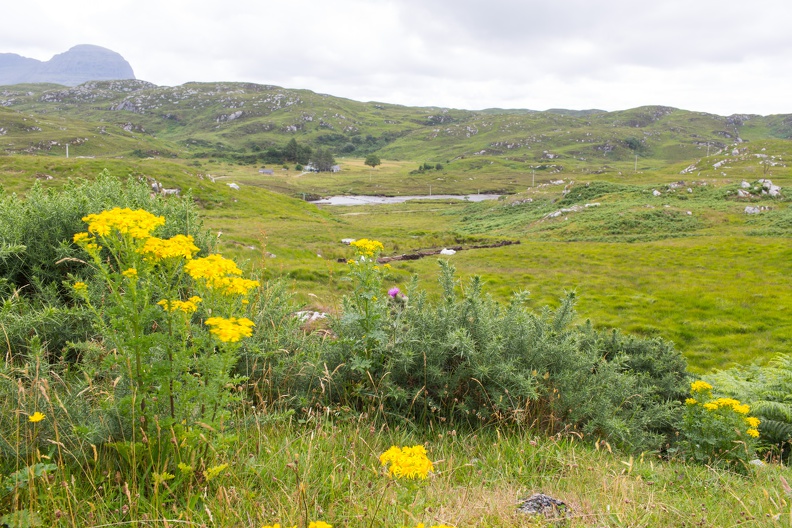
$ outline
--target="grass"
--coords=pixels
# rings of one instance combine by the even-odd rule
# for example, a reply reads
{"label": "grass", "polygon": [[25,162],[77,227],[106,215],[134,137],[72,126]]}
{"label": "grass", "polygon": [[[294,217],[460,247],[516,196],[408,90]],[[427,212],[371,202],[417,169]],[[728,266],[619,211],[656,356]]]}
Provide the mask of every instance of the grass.
{"label": "grass", "polygon": [[[571,511],[565,526],[632,526],[636,527],[727,526],[788,526],[792,520],[789,491],[782,466],[757,467],[744,476],[675,461],[664,461],[649,452],[633,458],[612,453],[606,443],[589,444],[572,435],[549,438],[529,430],[490,428],[466,432],[443,429],[428,430],[408,423],[393,426],[379,425],[364,416],[313,417],[301,424],[289,415],[252,411],[241,417],[233,442],[220,443],[211,448],[215,467],[230,464],[210,481],[191,482],[180,475],[155,485],[152,476],[133,475],[119,459],[88,456],[81,466],[61,465],[39,476],[25,477],[24,486],[7,488],[2,503],[7,515],[2,519],[36,519],[27,526],[93,526],[122,525],[136,522],[176,526],[260,526],[277,522],[288,525],[319,519],[336,526],[414,526],[418,523],[498,527],[551,526],[542,519],[516,512],[518,502],[539,491],[567,503]],[[435,470],[426,481],[406,482],[388,479],[377,458],[391,445],[425,444]],[[9,466],[6,460],[5,475],[24,469],[24,462]],[[45,464],[51,459],[41,453],[34,462]],[[152,467],[152,475],[165,469]]]}
{"label": "grass", "polygon": [[[543,178],[535,187],[497,202],[467,204],[461,201],[426,200],[393,205],[318,208],[293,197],[301,193],[334,194],[346,191],[392,194],[420,191],[437,174],[409,175],[412,163],[387,162],[373,171],[358,159],[341,163],[349,169],[334,175],[302,174],[292,169],[269,176],[258,174],[258,167],[206,161],[197,164],[182,160],[70,159],[29,156],[0,156],[1,181],[6,190],[24,193],[35,180],[52,187],[65,184],[67,177],[92,177],[106,167],[115,175],[129,174],[162,182],[167,187],[189,188],[202,207],[205,224],[217,233],[222,252],[260,268],[265,278],[285,277],[306,307],[332,312],[349,287],[343,262],[350,252],[340,241],[344,238],[373,238],[383,242],[389,256],[426,248],[442,248],[466,242],[520,239],[521,245],[461,252],[450,258],[462,276],[482,275],[491,294],[504,301],[516,290],[530,290],[535,305],[555,304],[566,289],[578,292],[580,319],[589,319],[598,327],[612,327],[673,340],[697,373],[767,359],[788,350],[792,330],[787,313],[792,293],[783,279],[791,274],[787,240],[791,229],[788,202],[765,199],[736,199],[739,182],[768,176],[784,188],[792,184],[792,176],[786,168],[774,167],[769,175],[759,171],[754,152],[785,157],[785,141],[752,145],[749,152],[730,163],[728,179],[711,168],[676,189],[668,186],[684,177],[677,174],[590,175],[574,184],[549,184]],[[433,258],[393,263],[392,282],[403,286],[413,273],[434,278],[437,268]],[[767,205],[771,210],[759,216],[744,215],[745,205]],[[602,204],[546,219],[547,214],[595,202]],[[243,191],[233,191],[227,183],[239,183]],[[434,281],[427,278],[425,287],[434,289]],[[474,180],[459,188],[469,192]],[[53,180],[40,179],[42,174],[55,175]]]}

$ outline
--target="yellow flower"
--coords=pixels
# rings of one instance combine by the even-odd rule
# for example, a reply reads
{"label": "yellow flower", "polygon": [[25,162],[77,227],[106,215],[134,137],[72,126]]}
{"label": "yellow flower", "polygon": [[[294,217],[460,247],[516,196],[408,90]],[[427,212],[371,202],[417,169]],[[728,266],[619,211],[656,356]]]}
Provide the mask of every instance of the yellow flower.
{"label": "yellow flower", "polygon": [[369,257],[373,257],[384,250],[383,244],[378,241],[366,239],[362,239],[351,242],[351,246],[355,247],[357,254]]}
{"label": "yellow flower", "polygon": [[685,400],[685,404],[688,405],[694,405],[698,403],[696,399],[692,398],[688,398]]}
{"label": "yellow flower", "polygon": [[179,462],[177,466],[181,472],[187,475],[192,474],[194,470],[194,468],[193,467],[182,462]]}
{"label": "yellow flower", "polygon": [[189,259],[200,250],[195,244],[192,236],[176,235],[169,239],[164,239],[153,237],[146,239],[143,246],[138,252],[145,255],[148,260],[157,261],[170,258],[181,257]]}
{"label": "yellow flower", "polygon": [[708,402],[704,404],[703,403],[703,407],[708,410],[713,411],[717,410],[719,408],[717,404],[712,402]]}
{"label": "yellow flower", "polygon": [[416,445],[412,447],[401,447],[393,446],[383,453],[379,458],[381,465],[389,465],[389,474],[398,478],[417,479],[426,479],[429,472],[433,470],[433,464],[428,458],[424,446],[420,445]]}
{"label": "yellow flower", "polygon": [[221,342],[235,342],[239,341],[241,337],[250,337],[252,334],[252,327],[256,325],[250,320],[246,318],[237,318],[233,317],[229,318],[211,317],[206,320],[205,324],[213,328],[209,331],[218,337]]}
{"label": "yellow flower", "polygon": [[237,277],[230,278],[226,278],[220,281],[217,281],[218,287],[224,294],[229,295],[235,294],[242,295],[247,294],[249,290],[260,286],[260,282],[256,280],[250,280]]}
{"label": "yellow flower", "polygon": [[332,528],[332,525],[322,521],[313,521],[309,523],[308,528]]}
{"label": "yellow flower", "polygon": [[99,246],[95,242],[95,238],[91,237],[90,233],[84,232],[74,234],[73,241],[77,244],[90,254],[98,252]]}
{"label": "yellow flower", "polygon": [[754,417],[746,417],[745,420],[746,424],[750,426],[752,428],[757,428],[761,422],[758,418]]}
{"label": "yellow flower", "polygon": [[349,259],[345,262],[347,262],[347,264],[352,265],[356,264],[356,261],[353,259]]}
{"label": "yellow flower", "polygon": [[78,281],[73,284],[73,289],[77,292],[82,292],[87,290],[87,286],[85,282]]}
{"label": "yellow flower", "polygon": [[160,300],[157,304],[163,307],[164,311],[172,312],[179,310],[185,313],[194,313],[197,309],[197,304],[201,302],[201,298],[197,296],[193,296],[188,301],[172,300]]}
{"label": "yellow flower", "polygon": [[88,225],[88,232],[101,236],[107,236],[114,230],[123,235],[127,235],[138,240],[148,238],[153,230],[165,223],[165,218],[161,216],[156,216],[142,209],[134,210],[127,208],[122,209],[117,207],[110,210],[106,210],[98,214],[91,214],[82,218]]}
{"label": "yellow flower", "polygon": [[754,438],[758,438],[759,436],[759,432],[758,430],[754,428],[751,428],[746,431],[746,432],[748,435]]}
{"label": "yellow flower", "polygon": [[136,269],[134,268],[130,268],[126,270],[122,272],[123,273],[121,274],[130,279],[137,277],[138,273]]}
{"label": "yellow flower", "polygon": [[704,381],[698,380],[691,383],[691,392],[703,392],[707,390],[712,390],[712,386]]}
{"label": "yellow flower", "polygon": [[164,482],[175,478],[175,475],[171,474],[165,471],[161,473],[152,473],[152,475],[155,485],[160,484]]}
{"label": "yellow flower", "polygon": [[37,411],[30,415],[28,421],[32,423],[37,423],[45,419],[47,417],[42,413]]}
{"label": "yellow flower", "polygon": [[93,240],[89,232],[81,232],[80,233],[76,233],[73,237],[73,241],[78,244],[82,244]]}
{"label": "yellow flower", "polygon": [[218,476],[218,475],[228,467],[228,463],[224,463],[217,466],[214,466],[206,469],[203,474],[207,482]]}

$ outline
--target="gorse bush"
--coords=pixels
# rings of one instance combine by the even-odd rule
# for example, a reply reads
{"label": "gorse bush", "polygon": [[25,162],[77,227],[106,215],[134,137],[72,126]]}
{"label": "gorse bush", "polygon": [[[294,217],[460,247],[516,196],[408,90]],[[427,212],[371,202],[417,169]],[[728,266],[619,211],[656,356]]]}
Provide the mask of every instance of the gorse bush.
{"label": "gorse bush", "polygon": [[595,332],[589,325],[574,328],[574,295],[566,296],[558,309],[532,313],[523,306],[527,294],[517,294],[507,306],[500,305],[484,294],[481,280],[475,277],[461,288],[449,263],[440,260],[442,298],[434,303],[412,283],[405,296],[395,288],[386,293],[382,281],[388,270],[376,264],[377,248],[364,247],[349,261],[350,275],[356,286],[353,295],[345,299],[342,315],[330,326],[338,337],[321,350],[327,373],[324,395],[326,402],[394,416],[477,427],[494,421],[539,426],[553,432],[569,429],[608,439],[627,450],[660,449],[667,445],[681,416],[681,402],[687,391],[684,359],[669,343]]}

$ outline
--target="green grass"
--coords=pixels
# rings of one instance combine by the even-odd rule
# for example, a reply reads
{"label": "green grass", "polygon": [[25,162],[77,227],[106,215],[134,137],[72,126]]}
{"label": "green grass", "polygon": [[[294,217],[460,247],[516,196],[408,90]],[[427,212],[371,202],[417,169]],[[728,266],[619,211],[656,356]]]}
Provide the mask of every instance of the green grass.
{"label": "green grass", "polygon": [[[380,189],[390,194],[420,190],[417,176],[402,176],[412,165],[392,162],[373,171],[357,160],[340,175],[301,175],[293,170],[263,176],[253,167],[215,162],[194,163],[177,160],[59,159],[31,156],[0,156],[1,183],[9,191],[24,192],[42,173],[55,175],[46,185],[62,185],[68,177],[92,177],[106,166],[112,174],[154,178],[168,186],[191,190],[202,207],[206,225],[218,234],[221,251],[261,269],[265,278],[285,277],[302,302],[311,308],[332,312],[348,289],[345,264],[337,262],[352,252],[339,241],[344,238],[374,238],[385,243],[385,254],[394,255],[421,249],[453,246],[464,242],[518,239],[523,243],[498,249],[462,251],[451,258],[462,276],[482,275],[493,295],[504,301],[516,290],[530,290],[536,305],[554,304],[566,289],[579,294],[579,314],[599,327],[618,327],[630,332],[671,338],[687,357],[693,370],[699,372],[757,360],[763,362],[788,349],[792,331],[787,313],[792,294],[784,278],[790,276],[790,204],[767,199],[743,201],[734,196],[740,181],[757,179],[752,155],[728,168],[736,177],[700,178],[672,191],[666,184],[685,178],[679,175],[656,176],[656,184],[637,181],[646,175],[610,180],[598,174],[589,186],[581,179],[562,196],[565,185],[541,185],[502,201],[469,204],[459,201],[416,201],[389,206],[317,207],[294,198],[266,191],[274,186],[292,197],[302,191],[320,194],[340,192],[361,180],[360,191],[371,192],[365,177],[380,178]],[[419,273],[430,290],[434,288],[435,258],[393,263],[392,283],[404,286],[412,273]],[[788,169],[773,167],[772,181],[786,187],[792,183]],[[602,205],[545,219],[550,212],[596,202]],[[745,205],[765,205],[773,209],[761,215],[744,215]],[[785,143],[766,146],[780,153]],[[235,192],[226,184],[236,182],[243,188]],[[663,191],[661,198],[651,195],[653,188]]]}
{"label": "green grass", "polygon": [[[518,502],[534,493],[543,493],[565,502],[571,510],[565,527],[790,526],[792,514],[784,467],[770,466],[754,469],[744,476],[674,461],[665,461],[649,453],[633,458],[612,453],[604,442],[595,447],[572,436],[548,438],[526,430],[492,428],[468,432],[443,429],[428,430],[405,423],[392,427],[372,425],[371,420],[343,414],[331,419],[314,417],[301,425],[287,415],[253,411],[240,418],[245,425],[237,430],[233,442],[221,442],[212,447],[213,465],[230,464],[209,482],[185,484],[181,474],[159,486],[128,471],[120,460],[88,457],[81,467],[62,465],[37,478],[25,478],[26,486],[2,497],[3,513],[38,520],[28,526],[100,526],[147,522],[175,526],[261,526],[278,522],[285,526],[319,519],[336,526],[414,526],[418,523],[494,527],[549,526],[553,523],[515,511]],[[388,478],[377,459],[390,445],[425,444],[435,470],[426,481],[404,482]],[[7,475],[26,467],[22,460],[15,466],[7,461],[2,470]],[[42,457],[35,461],[44,465],[49,459]]]}

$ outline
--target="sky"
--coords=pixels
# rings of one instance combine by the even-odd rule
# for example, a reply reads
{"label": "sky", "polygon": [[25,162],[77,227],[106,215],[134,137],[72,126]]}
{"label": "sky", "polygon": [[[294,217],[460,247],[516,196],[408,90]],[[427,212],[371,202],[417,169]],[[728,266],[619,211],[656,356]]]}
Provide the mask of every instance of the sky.
{"label": "sky", "polygon": [[552,108],[618,110],[647,105],[661,105],[716,114],[792,114],[792,3],[787,0],[682,0],[360,0],[114,0],[102,2],[83,0],[31,0],[4,4],[0,51],[45,61],[77,44],[93,44],[119,52],[131,65],[137,78],[165,87],[190,82],[241,81],[303,89],[361,101],[468,109],[517,108],[544,110]]}

